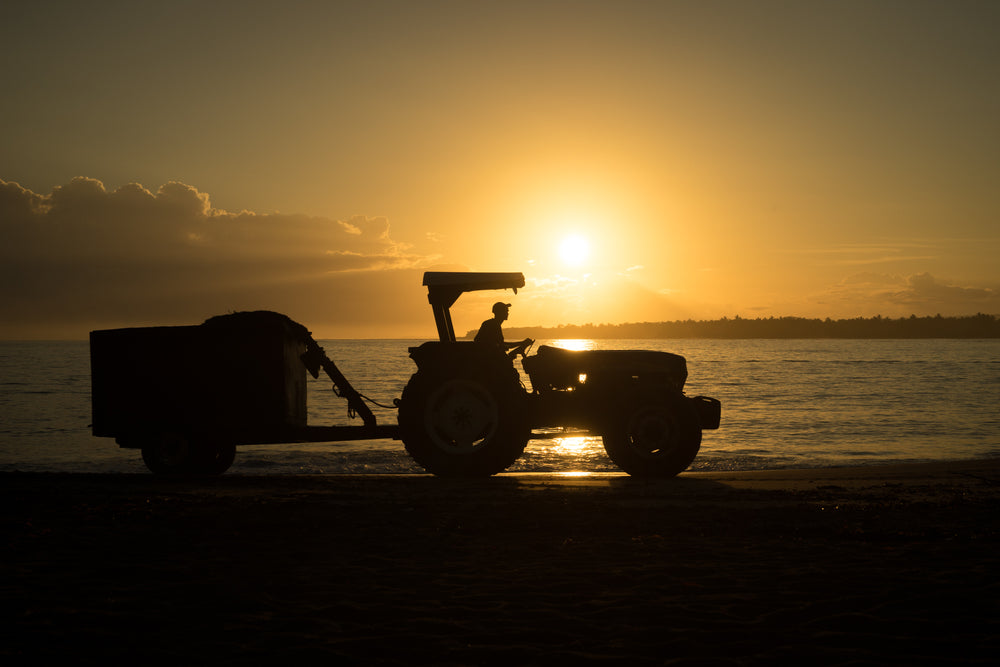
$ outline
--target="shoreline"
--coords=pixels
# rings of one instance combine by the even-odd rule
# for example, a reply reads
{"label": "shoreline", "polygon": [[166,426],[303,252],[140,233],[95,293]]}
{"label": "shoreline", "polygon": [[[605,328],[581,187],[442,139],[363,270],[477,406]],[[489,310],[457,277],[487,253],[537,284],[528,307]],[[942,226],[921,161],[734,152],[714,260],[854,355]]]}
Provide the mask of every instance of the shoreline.
{"label": "shoreline", "polygon": [[140,659],[149,665],[334,660],[339,664],[553,664],[663,664],[672,660],[717,664],[768,664],[805,659],[812,664],[991,664],[1000,649],[1000,459],[857,467],[685,473],[674,479],[645,481],[613,473],[578,476],[544,473],[510,473],[483,480],[445,480],[427,475],[236,475],[207,479],[164,479],[142,474],[0,473],[4,535],[2,594],[5,622],[0,649],[5,664],[39,664],[70,652],[79,664]]}

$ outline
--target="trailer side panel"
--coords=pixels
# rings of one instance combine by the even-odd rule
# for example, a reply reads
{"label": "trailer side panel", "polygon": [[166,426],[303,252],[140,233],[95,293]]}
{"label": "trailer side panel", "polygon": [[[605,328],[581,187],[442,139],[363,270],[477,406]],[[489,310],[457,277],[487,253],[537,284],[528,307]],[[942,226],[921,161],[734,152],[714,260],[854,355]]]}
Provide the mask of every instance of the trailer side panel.
{"label": "trailer side panel", "polygon": [[90,334],[92,383],[93,435],[116,438],[125,446],[141,446],[141,436],[164,429],[217,435],[230,434],[234,442],[263,438],[306,425],[306,396],[305,369],[299,357],[306,350],[299,331],[286,324],[284,316],[241,318],[236,313],[199,326],[136,328],[95,331]]}

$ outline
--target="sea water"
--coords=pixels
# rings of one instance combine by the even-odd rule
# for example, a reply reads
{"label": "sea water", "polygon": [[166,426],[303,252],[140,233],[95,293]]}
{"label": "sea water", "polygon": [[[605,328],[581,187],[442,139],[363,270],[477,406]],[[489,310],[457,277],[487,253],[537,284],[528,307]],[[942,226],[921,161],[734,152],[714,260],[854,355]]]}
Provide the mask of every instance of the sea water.
{"label": "sea water", "polygon": [[[673,352],[687,357],[689,375],[686,394],[717,397],[722,403],[722,425],[718,431],[705,431],[701,450],[690,470],[727,470],[833,466],[1000,456],[1000,340],[680,340],[554,340],[538,342],[576,349],[647,349]],[[138,450],[121,450],[112,439],[92,437],[89,427],[91,418],[89,349],[87,341],[57,342],[0,342],[0,471],[145,472]],[[230,474],[421,473],[397,440],[372,441],[271,445],[240,447]],[[327,340],[320,343],[360,393],[390,407],[372,407],[380,425],[396,423],[392,400],[399,397],[414,368],[407,349],[421,341],[389,340]],[[524,455],[510,470],[516,472],[601,472],[618,470],[605,454],[600,437],[556,432],[552,438],[530,441]],[[346,402],[333,394],[329,380],[308,378],[308,418],[310,425],[361,424],[348,418]]]}

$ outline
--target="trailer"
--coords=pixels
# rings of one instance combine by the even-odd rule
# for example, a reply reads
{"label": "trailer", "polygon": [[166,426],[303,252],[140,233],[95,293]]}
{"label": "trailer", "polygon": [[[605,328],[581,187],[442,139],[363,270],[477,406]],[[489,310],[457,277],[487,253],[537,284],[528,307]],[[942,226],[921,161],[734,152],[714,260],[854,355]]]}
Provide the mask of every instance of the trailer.
{"label": "trailer", "polygon": [[[368,405],[304,326],[281,314],[268,311],[238,312],[211,318],[200,325],[99,330],[90,333],[93,422],[93,436],[114,438],[120,447],[139,449],[148,468],[155,474],[220,474],[231,466],[238,446],[285,443],[397,439],[418,464],[438,476],[483,477],[503,471],[521,456],[528,441],[555,427],[599,434],[611,459],[632,476],[671,477],[686,469],[699,451],[703,430],[719,429],[721,406],[717,399],[683,394],[688,369],[684,357],[666,352],[635,350],[570,351],[542,345],[534,356],[527,356],[534,341],[526,340],[508,355],[480,342],[457,340],[449,308],[467,291],[523,288],[522,273],[427,272],[423,275],[439,338],[408,350],[418,368],[395,403],[397,424],[378,424]],[[333,383],[333,392],[346,400],[350,417],[362,420],[360,425],[317,426],[306,423],[306,371],[317,379],[322,370]],[[513,363],[518,355],[532,387],[528,390]]]}
{"label": "trailer", "polygon": [[[92,433],[96,436],[114,438],[121,447],[140,449],[147,467],[157,474],[220,474],[232,464],[236,446],[304,442],[329,442],[398,437],[398,425],[379,425],[370,408],[304,326],[277,312],[255,311],[216,316],[197,326],[148,327],[93,331],[90,335],[92,391]],[[333,383],[333,390],[347,401],[349,414],[362,420],[358,426],[319,426],[307,424],[306,371],[315,377],[324,371]]]}

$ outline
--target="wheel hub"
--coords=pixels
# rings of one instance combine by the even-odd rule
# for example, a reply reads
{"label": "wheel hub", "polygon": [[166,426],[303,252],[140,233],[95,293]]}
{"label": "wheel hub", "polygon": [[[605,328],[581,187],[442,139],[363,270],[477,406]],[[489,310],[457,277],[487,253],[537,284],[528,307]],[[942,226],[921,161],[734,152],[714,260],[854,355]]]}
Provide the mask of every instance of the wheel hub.
{"label": "wheel hub", "polygon": [[651,455],[663,452],[670,447],[673,433],[672,425],[668,416],[659,410],[649,409],[640,412],[634,416],[630,422],[628,431],[630,440],[633,448],[642,455]]}
{"label": "wheel hub", "polygon": [[497,405],[491,394],[479,383],[467,380],[454,380],[442,386],[430,397],[427,418],[428,432],[437,445],[450,450],[463,450],[472,451],[486,440],[496,431],[498,419]]}

